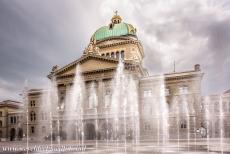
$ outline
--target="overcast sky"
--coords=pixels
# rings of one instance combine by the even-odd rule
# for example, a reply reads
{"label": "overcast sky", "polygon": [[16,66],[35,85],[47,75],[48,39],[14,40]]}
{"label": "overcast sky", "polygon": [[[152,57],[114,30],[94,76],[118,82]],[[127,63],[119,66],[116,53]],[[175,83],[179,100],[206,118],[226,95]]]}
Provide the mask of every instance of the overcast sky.
{"label": "overcast sky", "polygon": [[194,64],[201,63],[201,69],[205,73],[202,84],[202,90],[204,95],[209,94],[216,94],[230,89],[230,1],[226,0],[131,0],[48,0],[44,1],[40,0],[0,0],[0,100],[8,99],[12,99],[16,100],[20,99],[20,94],[24,86],[25,80],[28,80],[29,88],[44,88],[48,83],[46,76],[50,71],[53,65],[63,66],[80,57],[84,49],[87,45],[91,36],[97,28],[104,25],[108,25],[115,10],[117,9],[124,22],[130,23],[137,28],[137,34],[143,45],[145,54],[144,65],[153,75],[172,72],[173,68],[173,61],[176,60],[176,71],[183,71],[193,69]]}

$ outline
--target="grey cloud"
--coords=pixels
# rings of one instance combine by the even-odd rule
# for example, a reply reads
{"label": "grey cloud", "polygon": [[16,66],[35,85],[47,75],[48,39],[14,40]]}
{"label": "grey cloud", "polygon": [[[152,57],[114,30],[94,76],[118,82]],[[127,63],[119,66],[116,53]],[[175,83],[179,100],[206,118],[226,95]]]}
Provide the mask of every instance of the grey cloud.
{"label": "grey cloud", "polygon": [[[12,91],[12,95],[18,98],[18,95],[23,87],[24,80],[28,78],[30,87],[38,87],[45,86],[48,82],[46,76],[49,72],[52,66],[57,64],[62,66],[80,57],[92,34],[100,26],[108,24],[114,10],[118,10],[124,21],[133,24],[137,29],[138,35],[144,47],[146,57],[144,63],[152,74],[167,73],[172,71],[173,67],[173,61],[176,60],[176,67],[178,71],[193,69],[193,64],[200,63],[205,74],[203,85],[203,90],[205,94],[214,93],[218,93],[230,88],[229,80],[230,76],[230,72],[228,68],[230,61],[229,59],[230,47],[229,43],[230,33],[229,29],[230,25],[230,5],[228,1],[218,0],[179,0],[175,1],[149,0],[134,1],[128,0],[125,1],[121,0],[98,0],[94,1],[88,0],[84,1],[76,0],[57,0],[53,1],[27,0],[22,1],[12,0],[2,0],[0,3],[0,69],[1,75],[0,92],[4,93],[8,96],[9,92]],[[1,95],[0,99],[4,99]]]}

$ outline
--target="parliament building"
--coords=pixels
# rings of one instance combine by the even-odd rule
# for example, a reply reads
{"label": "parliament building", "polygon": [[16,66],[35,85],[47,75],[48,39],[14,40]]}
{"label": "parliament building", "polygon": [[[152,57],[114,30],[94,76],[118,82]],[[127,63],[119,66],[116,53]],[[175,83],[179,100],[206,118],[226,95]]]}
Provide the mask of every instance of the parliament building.
{"label": "parliament building", "polygon": [[[86,86],[86,92],[91,83],[95,82],[96,92],[98,97],[97,115],[95,113],[95,107],[88,104],[89,102],[85,100],[83,112],[83,122],[86,140],[100,139],[101,140],[105,139],[105,133],[109,126],[105,118],[110,106],[108,101],[111,101],[112,83],[120,57],[124,62],[125,73],[132,75],[137,83],[138,96],[139,128],[140,140],[156,139],[157,126],[156,122],[158,117],[154,109],[155,100],[158,100],[153,97],[160,97],[155,95],[159,89],[159,84],[163,77],[165,99],[168,107],[168,124],[169,138],[173,139],[178,138],[178,131],[180,138],[199,138],[203,136],[198,132],[198,128],[205,127],[203,120],[204,114],[202,110],[201,84],[203,75],[199,64],[191,65],[191,70],[180,72],[172,72],[161,75],[150,75],[147,70],[142,66],[145,55],[144,49],[137,35],[137,29],[132,25],[123,21],[119,15],[115,14],[108,25],[101,27],[95,31],[90,40],[89,44],[82,54],[80,58],[70,63],[63,67],[54,66],[48,76],[49,79],[55,78],[58,90],[58,106],[63,106],[66,102],[66,92],[73,84],[76,68],[78,64],[81,68],[81,74]],[[50,121],[52,118],[52,127],[54,135],[58,130],[62,140],[74,139],[75,134],[71,137],[66,135],[69,130],[65,129],[66,121],[64,113],[65,108],[59,108],[52,116],[45,110],[44,106],[41,106],[42,96],[45,90],[39,89],[30,89],[28,92],[28,121],[24,121],[23,132],[28,132],[28,135],[31,140],[50,138]],[[175,106],[181,105],[185,98],[188,105],[186,115],[183,116],[179,115]],[[96,132],[95,118],[98,118],[98,127]],[[96,134],[100,134],[99,138]]]}

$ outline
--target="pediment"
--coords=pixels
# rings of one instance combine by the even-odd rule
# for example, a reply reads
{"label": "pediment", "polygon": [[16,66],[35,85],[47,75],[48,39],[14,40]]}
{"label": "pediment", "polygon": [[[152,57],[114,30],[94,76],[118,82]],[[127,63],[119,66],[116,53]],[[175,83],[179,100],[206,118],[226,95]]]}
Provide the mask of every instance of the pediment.
{"label": "pediment", "polygon": [[115,60],[110,59],[99,56],[88,56],[81,58],[74,62],[68,65],[67,66],[60,69],[56,72],[56,75],[59,76],[74,74],[76,70],[77,65],[79,65],[82,73],[89,72],[93,72],[99,70],[103,70],[112,69],[116,68],[118,62]]}

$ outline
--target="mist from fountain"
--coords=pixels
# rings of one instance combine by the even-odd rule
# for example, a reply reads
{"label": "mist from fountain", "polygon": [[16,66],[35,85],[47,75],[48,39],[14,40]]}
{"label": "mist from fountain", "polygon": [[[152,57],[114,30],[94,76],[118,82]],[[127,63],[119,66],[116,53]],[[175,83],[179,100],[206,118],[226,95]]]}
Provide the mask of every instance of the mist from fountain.
{"label": "mist from fountain", "polygon": [[165,94],[166,90],[164,80],[165,80],[163,76],[162,76],[159,82],[160,86],[159,93],[160,91],[159,96],[160,96],[159,99],[158,103],[159,107],[160,114],[161,126],[162,136],[163,134],[162,139],[162,143],[163,145],[167,144],[169,137],[169,131],[168,127],[169,123],[168,124],[169,113],[168,104],[166,100],[166,92]]}
{"label": "mist from fountain", "polygon": [[[69,139],[73,134],[75,132],[76,141],[83,146],[84,142],[84,134],[83,115],[83,105],[85,90],[85,83],[82,78],[81,73],[81,69],[79,65],[76,66],[74,81],[73,79],[73,83],[71,88],[70,86],[69,88],[66,93],[67,93],[66,104],[65,108],[64,117],[66,118],[67,122],[66,126],[68,131],[67,135]],[[75,125],[72,124],[75,123]],[[72,128],[74,127],[75,129]]]}
{"label": "mist from fountain", "polygon": [[49,83],[49,87],[46,93],[45,91],[42,96],[43,97],[42,100],[43,98],[42,105],[43,107],[40,109],[45,109],[44,111],[48,113],[49,114],[50,128],[50,142],[51,148],[53,145],[53,139],[56,138],[52,135],[56,134],[54,132],[53,120],[53,116],[57,114],[57,109],[56,111],[58,104],[58,100],[59,102],[58,96],[56,79],[54,78],[52,78],[51,81],[50,85]]}
{"label": "mist from fountain", "polygon": [[219,114],[220,112],[219,116],[220,126],[219,124],[220,136],[220,143],[221,153],[223,154],[223,145],[224,131],[224,126],[223,122],[224,118],[223,105],[222,95],[220,95],[219,98]]}
{"label": "mist from fountain", "polygon": [[[127,140],[128,139],[132,138],[133,142],[138,143],[139,137],[139,120],[138,101],[137,84],[133,78],[133,77],[134,76],[125,74],[124,65],[124,63],[120,57],[116,72],[114,77],[112,91],[113,89],[112,96],[110,112],[112,114],[113,130],[114,130],[113,135],[113,137],[116,141],[118,147],[118,141],[123,141],[125,145],[125,149],[126,148]],[[128,130],[129,132],[126,131]]]}
{"label": "mist from fountain", "polygon": [[26,116],[26,150],[27,154],[28,154],[29,150],[29,115],[28,111],[29,113],[28,106],[29,108],[28,104],[29,106],[28,102],[29,104],[28,99],[28,80],[25,80],[23,92],[24,105],[23,108],[25,109],[23,109],[26,115],[25,118]]}
{"label": "mist from fountain", "polygon": [[128,105],[128,107],[127,111],[131,117],[130,120],[132,121],[130,122],[132,127],[132,137],[133,143],[137,144],[135,145],[139,144],[140,136],[140,130],[139,113],[139,109],[138,92],[137,83],[133,77],[134,76],[130,75],[128,77],[128,81],[126,97],[127,97],[126,107],[126,109]]}
{"label": "mist from fountain", "polygon": [[206,128],[206,135],[207,139],[206,137],[207,147],[207,152],[209,152],[210,146],[210,132],[209,127],[210,129],[210,122],[209,124],[210,120],[210,110],[209,112],[210,106],[209,108],[210,104],[210,97],[206,96],[204,99],[204,103],[203,106],[205,110],[205,114]]}
{"label": "mist from fountain", "polygon": [[92,81],[91,85],[90,83],[89,96],[89,108],[94,110],[95,124],[95,129],[96,135],[95,139],[96,149],[98,148],[98,134],[99,136],[98,131],[99,131],[98,128],[98,109],[97,111],[98,103],[98,99],[96,85],[94,81]]}
{"label": "mist from fountain", "polygon": [[[179,91],[182,98],[180,106],[180,119],[183,119],[182,126],[182,128],[187,128],[187,144],[188,150],[189,152],[190,136],[190,109],[187,98],[187,89],[184,89],[184,87],[181,87],[180,91]],[[186,118],[183,118],[184,117]]]}
{"label": "mist from fountain", "polygon": [[180,107],[178,99],[178,96],[176,96],[173,100],[174,110],[176,114],[175,116],[176,116],[177,131],[177,150],[179,153],[180,147],[180,115],[179,117],[180,113]]}

